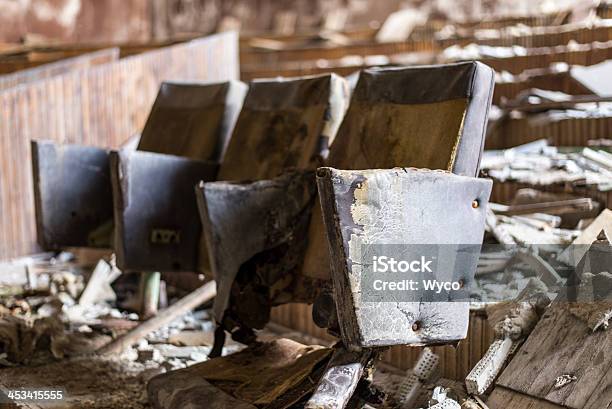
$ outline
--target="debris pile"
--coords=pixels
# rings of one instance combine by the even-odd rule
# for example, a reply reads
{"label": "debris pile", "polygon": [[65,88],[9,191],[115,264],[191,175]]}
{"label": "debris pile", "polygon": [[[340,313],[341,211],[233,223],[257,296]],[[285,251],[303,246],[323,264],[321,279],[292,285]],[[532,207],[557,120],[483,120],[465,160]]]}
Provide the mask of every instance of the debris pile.
{"label": "debris pile", "polygon": [[482,162],[482,171],[497,181],[502,182],[509,180],[525,183],[536,186],[544,186],[554,184],[569,184],[575,186],[594,186],[600,191],[607,191],[612,190],[612,154],[604,149],[594,149],[590,148],[572,149],[559,148],[549,145],[545,139],[531,143],[502,151],[485,151]]}

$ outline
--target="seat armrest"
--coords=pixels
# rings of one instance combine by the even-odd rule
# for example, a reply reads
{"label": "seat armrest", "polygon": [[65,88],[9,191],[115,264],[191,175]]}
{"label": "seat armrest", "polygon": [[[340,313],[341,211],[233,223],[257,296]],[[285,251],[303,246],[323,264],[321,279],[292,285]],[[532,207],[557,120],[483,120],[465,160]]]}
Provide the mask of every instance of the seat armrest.
{"label": "seat armrest", "polygon": [[122,270],[137,271],[160,271],[165,272],[184,271],[197,272],[201,230],[193,189],[198,182],[215,180],[218,168],[217,163],[163,154],[139,151],[110,153],[111,176],[113,191],[115,234],[114,241],[118,265]]}
{"label": "seat armrest", "polygon": [[[458,341],[466,336],[469,318],[469,287],[473,280],[485,226],[485,209],[493,183],[489,180],[455,175],[446,172],[398,168],[385,170],[344,171],[331,168],[320,168],[317,173],[317,182],[330,250],[333,287],[341,334],[346,345],[357,347],[379,347],[400,344],[417,345],[440,344]],[[425,289],[425,281],[430,285],[449,283],[455,288],[444,288],[439,292]]]}
{"label": "seat armrest", "polygon": [[[221,322],[230,302],[230,292],[239,272],[245,275],[246,286],[257,281],[263,286],[275,282],[279,275],[287,274],[301,262],[304,245],[300,239],[303,235],[297,232],[306,230],[316,190],[314,171],[296,171],[287,173],[274,179],[245,183],[225,182],[202,183],[196,189],[198,202],[211,269],[217,284],[217,295],[214,302],[214,311],[217,321]],[[261,298],[269,299],[266,295],[244,290],[240,302],[251,307],[245,311],[239,305],[233,306],[244,313],[241,319],[244,324],[252,318],[253,322],[249,322],[251,328],[257,328],[260,322],[267,322],[266,313],[270,309]]]}

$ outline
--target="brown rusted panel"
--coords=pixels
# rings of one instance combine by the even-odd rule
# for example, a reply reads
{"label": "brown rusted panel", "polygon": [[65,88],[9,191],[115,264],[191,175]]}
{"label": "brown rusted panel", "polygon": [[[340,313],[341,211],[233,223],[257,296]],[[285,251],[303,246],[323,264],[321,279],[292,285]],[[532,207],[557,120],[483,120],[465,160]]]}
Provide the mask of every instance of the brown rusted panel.
{"label": "brown rusted panel", "polygon": [[289,168],[314,169],[320,163],[327,148],[335,136],[347,106],[348,90],[345,80],[335,75],[324,75],[319,77],[303,78],[287,78],[272,80],[258,80],[251,83],[219,173],[219,180],[258,180],[276,177]]}
{"label": "brown rusted panel", "polygon": [[[0,238],[4,244],[0,249],[0,259],[37,251],[32,175],[30,163],[31,159],[29,141],[33,139],[48,138],[58,142],[116,148],[124,141],[142,128],[162,80],[174,79],[189,80],[207,79],[214,81],[236,79],[238,72],[237,36],[233,33],[226,33],[170,47],[160,49],[87,69],[75,70],[63,75],[34,82],[27,85],[0,91],[0,161],[0,212],[3,216],[0,222]],[[194,65],[194,59],[201,62]]]}
{"label": "brown rusted panel", "polygon": [[239,81],[217,83],[207,82],[164,82],[161,87],[143,130],[138,146],[138,150],[160,153],[200,160],[221,161],[243,103],[248,86]]}

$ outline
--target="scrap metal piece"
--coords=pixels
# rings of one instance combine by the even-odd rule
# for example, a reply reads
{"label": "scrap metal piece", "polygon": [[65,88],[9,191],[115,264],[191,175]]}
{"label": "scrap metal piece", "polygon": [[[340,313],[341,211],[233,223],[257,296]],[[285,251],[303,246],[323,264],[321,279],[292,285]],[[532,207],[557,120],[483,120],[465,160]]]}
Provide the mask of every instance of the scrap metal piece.
{"label": "scrap metal piece", "polygon": [[141,271],[197,271],[201,232],[196,201],[193,197],[193,188],[200,180],[215,180],[218,167],[217,163],[147,152],[137,151],[133,152],[111,152],[111,161],[113,196],[115,210],[115,248],[117,256],[117,264],[122,270]]}
{"label": "scrap metal piece", "polygon": [[433,352],[430,348],[423,348],[418,360],[413,369],[413,372],[421,382],[426,383],[435,381],[434,377],[438,375],[439,367],[439,356]]}
{"label": "scrap metal piece", "polygon": [[46,250],[57,250],[67,246],[81,247],[109,247],[110,241],[108,236],[104,239],[94,240],[92,233],[107,222],[112,222],[113,215],[108,151],[100,148],[75,145],[58,145],[51,141],[31,141],[34,189],[38,243]]}
{"label": "scrap metal piece", "polygon": [[398,393],[398,401],[402,408],[412,408],[418,398],[420,393],[423,386],[416,374],[412,373],[409,373],[404,380],[400,386]]}
{"label": "scrap metal piece", "polygon": [[341,409],[345,408],[356,389],[361,378],[364,372],[365,367],[372,357],[372,351],[368,350],[362,351],[351,351],[341,348],[336,348],[322,378],[316,388],[312,396],[305,405],[305,409]]}
{"label": "scrap metal piece", "polygon": [[[472,283],[484,231],[485,209],[491,188],[491,182],[442,172],[398,168],[389,170],[344,171],[322,167],[316,174],[332,260],[332,276],[342,338],[347,345],[358,347],[388,346],[398,344],[420,345],[446,343],[463,339],[467,332],[469,309],[466,294],[460,289]],[[437,271],[430,276],[422,275],[421,283],[409,291],[397,292],[373,292],[368,279],[372,262],[368,257],[370,250],[385,245],[398,246],[405,251],[424,248],[441,255],[437,260]],[[437,282],[458,283],[457,291],[426,292],[424,281],[432,279]],[[370,291],[371,298],[363,298]],[[473,206],[474,201],[481,205]]]}
{"label": "scrap metal piece", "polygon": [[412,408],[418,398],[424,384],[433,382],[438,375],[438,369],[439,357],[429,348],[424,348],[420,355],[418,360],[413,369],[409,370],[406,377],[400,386],[398,393],[398,400],[402,408]]}

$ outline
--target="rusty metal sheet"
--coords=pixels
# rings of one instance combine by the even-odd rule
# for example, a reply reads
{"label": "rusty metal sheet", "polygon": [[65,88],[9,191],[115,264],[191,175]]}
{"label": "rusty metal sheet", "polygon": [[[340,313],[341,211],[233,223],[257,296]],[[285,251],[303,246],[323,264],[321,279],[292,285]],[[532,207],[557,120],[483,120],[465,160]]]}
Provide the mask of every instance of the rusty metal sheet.
{"label": "rusty metal sheet", "polygon": [[167,81],[162,84],[143,130],[138,146],[138,150],[167,154],[201,160],[221,161],[233,130],[248,88],[246,84],[239,81],[212,83],[208,81],[196,82]]}

